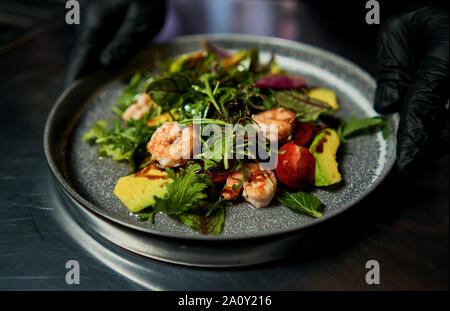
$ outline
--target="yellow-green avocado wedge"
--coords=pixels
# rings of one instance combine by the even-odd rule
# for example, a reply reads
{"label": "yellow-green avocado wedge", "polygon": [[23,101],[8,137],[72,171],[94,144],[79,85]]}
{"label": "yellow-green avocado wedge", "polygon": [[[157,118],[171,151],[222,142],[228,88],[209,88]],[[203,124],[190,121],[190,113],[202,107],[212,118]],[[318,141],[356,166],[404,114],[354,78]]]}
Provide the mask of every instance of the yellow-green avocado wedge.
{"label": "yellow-green avocado wedge", "polygon": [[308,93],[308,96],[314,99],[320,100],[325,102],[329,104],[332,108],[334,110],[339,110],[339,105],[336,96],[335,92],[332,90],[324,88],[313,88],[315,89],[311,89]]}
{"label": "yellow-green avocado wedge", "polygon": [[155,203],[155,197],[163,197],[167,191],[165,184],[170,182],[173,180],[169,178],[168,179],[166,171],[162,171],[151,165],[149,165],[142,170],[134,174],[119,178],[114,190],[114,195],[122,201],[122,202],[131,212],[135,213]]}
{"label": "yellow-green avocado wedge", "polygon": [[318,133],[318,134],[313,141],[309,149],[315,158],[316,162],[314,184],[316,186],[327,186],[341,182],[342,177],[338,169],[338,164],[336,160],[336,153],[340,144],[339,138],[335,130],[327,128]]}

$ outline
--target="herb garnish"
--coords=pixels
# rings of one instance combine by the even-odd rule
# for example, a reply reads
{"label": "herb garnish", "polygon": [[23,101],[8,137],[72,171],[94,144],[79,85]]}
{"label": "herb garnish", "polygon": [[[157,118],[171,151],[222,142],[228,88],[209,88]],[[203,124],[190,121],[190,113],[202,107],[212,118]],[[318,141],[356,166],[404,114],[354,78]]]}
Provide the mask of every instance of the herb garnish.
{"label": "herb garnish", "polygon": [[319,207],[321,207],[322,203],[318,198],[311,194],[304,192],[300,191],[295,193],[291,193],[285,190],[283,190],[277,197],[278,201],[284,205],[293,209],[307,214],[314,217],[318,218],[324,215],[319,211]]}
{"label": "herb garnish", "polygon": [[357,119],[353,114],[348,121],[342,121],[340,125],[337,130],[337,134],[342,142],[346,142],[347,139],[364,133],[376,131],[380,129],[382,130],[384,138],[387,139],[388,135],[388,125],[386,120],[382,117],[376,117]]}
{"label": "herb garnish", "polygon": [[222,230],[225,215],[221,200],[213,202],[207,200],[209,192],[216,190],[210,180],[205,174],[200,172],[201,168],[200,164],[192,164],[185,169],[181,168],[176,171],[172,169],[167,168],[168,177],[174,181],[165,186],[167,189],[165,196],[161,198],[155,197],[155,203],[150,207],[139,214],[139,219],[144,220],[151,221],[156,213],[160,212],[179,219],[187,225],[204,234],[219,234]]}

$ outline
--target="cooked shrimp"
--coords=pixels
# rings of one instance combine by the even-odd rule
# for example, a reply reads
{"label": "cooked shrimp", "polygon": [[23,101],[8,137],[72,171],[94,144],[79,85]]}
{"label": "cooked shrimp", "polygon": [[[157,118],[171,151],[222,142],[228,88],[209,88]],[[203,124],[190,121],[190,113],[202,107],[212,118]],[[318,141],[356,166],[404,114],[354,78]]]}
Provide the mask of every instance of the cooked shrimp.
{"label": "cooked shrimp", "polygon": [[277,107],[251,116],[252,118],[257,124],[257,130],[267,138],[270,142],[274,142],[283,140],[289,137],[292,133],[294,129],[296,116],[295,113],[290,110],[281,107]]}
{"label": "cooked shrimp", "polygon": [[[228,176],[222,195],[227,200],[232,200],[237,198],[242,188],[243,190],[243,196],[248,203],[257,208],[263,207],[269,205],[275,194],[277,187],[277,180],[274,173],[269,170],[261,170],[258,164],[252,163],[247,163],[245,165],[246,179],[242,182],[244,175],[241,169]],[[237,189],[233,189],[233,185],[236,188],[240,183],[240,185]]]}
{"label": "cooked shrimp", "polygon": [[227,200],[233,200],[237,198],[243,186],[243,184],[242,180],[244,177],[243,173],[241,169],[239,169],[227,177],[226,183],[224,188],[222,192],[222,196]]}
{"label": "cooked shrimp", "polygon": [[126,121],[130,120],[132,118],[136,120],[140,120],[150,109],[151,108],[152,110],[156,109],[157,105],[153,102],[151,98],[146,92],[140,94],[133,104],[131,105],[123,112],[122,117],[123,120]]}
{"label": "cooked shrimp", "polygon": [[247,179],[244,183],[243,190],[243,196],[247,202],[256,208],[264,207],[269,205],[274,196],[277,189],[277,180],[274,173],[270,170],[261,170],[258,164],[250,163],[245,165],[248,171]]}
{"label": "cooked shrimp", "polygon": [[160,168],[183,166],[192,156],[195,134],[193,123],[187,126],[183,126],[177,122],[168,122],[158,128],[152,136],[147,146],[147,149],[153,159]]}

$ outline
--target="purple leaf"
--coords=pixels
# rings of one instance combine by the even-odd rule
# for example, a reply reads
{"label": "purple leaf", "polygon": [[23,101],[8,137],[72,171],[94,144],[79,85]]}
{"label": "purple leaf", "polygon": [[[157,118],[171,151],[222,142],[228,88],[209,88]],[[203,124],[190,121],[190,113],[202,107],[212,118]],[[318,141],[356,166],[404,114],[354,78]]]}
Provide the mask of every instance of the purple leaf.
{"label": "purple leaf", "polygon": [[223,226],[225,218],[225,212],[223,207],[218,207],[210,216],[203,215],[199,215],[191,213],[192,214],[184,214],[180,215],[180,220],[186,225],[191,227],[195,230],[203,234],[208,235],[217,235],[221,233],[223,229]]}
{"label": "purple leaf", "polygon": [[213,45],[209,42],[208,41],[204,41],[203,43],[202,41],[203,49],[216,55],[217,58],[222,59],[227,58],[231,56],[231,54],[224,50],[222,50]]}
{"label": "purple leaf", "polygon": [[295,89],[308,86],[307,85],[306,81],[301,77],[288,74],[272,74],[262,77],[256,81],[254,85],[257,87],[261,87],[281,89]]}

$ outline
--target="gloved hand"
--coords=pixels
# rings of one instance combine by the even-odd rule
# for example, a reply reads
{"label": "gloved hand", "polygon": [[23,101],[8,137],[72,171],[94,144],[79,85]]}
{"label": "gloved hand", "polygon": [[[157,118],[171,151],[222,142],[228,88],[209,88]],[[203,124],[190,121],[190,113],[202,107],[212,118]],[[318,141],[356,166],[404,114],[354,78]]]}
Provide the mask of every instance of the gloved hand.
{"label": "gloved hand", "polygon": [[161,29],[165,18],[166,5],[164,0],[93,0],[81,3],[80,25],[77,25],[77,41],[71,57],[66,77],[65,87],[75,80],[102,67],[114,67],[127,60],[136,52]]}
{"label": "gloved hand", "polygon": [[397,165],[400,171],[420,159],[428,159],[441,156],[449,151],[448,105],[449,91],[449,23],[448,10],[438,7],[427,6],[395,16],[387,20],[381,27],[377,44],[377,86],[375,100],[375,109],[380,113],[400,112],[400,121],[397,136]]}

